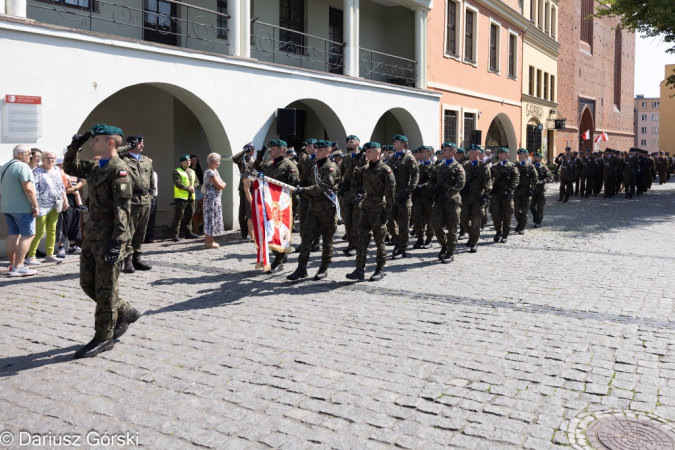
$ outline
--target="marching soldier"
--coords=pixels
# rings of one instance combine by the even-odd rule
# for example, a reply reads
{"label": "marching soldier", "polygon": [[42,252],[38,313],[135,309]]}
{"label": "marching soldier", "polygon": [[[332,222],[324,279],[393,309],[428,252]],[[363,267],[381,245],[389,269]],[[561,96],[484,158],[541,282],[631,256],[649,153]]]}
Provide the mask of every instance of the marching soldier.
{"label": "marching soldier", "polygon": [[[316,152],[315,146],[317,139],[307,139],[305,142],[305,151],[301,153],[297,166],[299,173],[299,187],[305,187],[309,186],[313,183]],[[300,196],[296,191],[295,193],[298,198],[298,211],[300,223],[300,234],[302,237],[304,227],[305,219],[308,213],[310,200],[309,196]],[[318,242],[320,235],[317,235],[314,242],[311,243],[311,251],[318,251],[319,247]]]}
{"label": "marching soldier", "polygon": [[320,268],[313,280],[320,280],[327,277],[327,270],[332,260],[333,252],[333,236],[337,229],[337,217],[339,213],[339,204],[335,190],[337,183],[336,179],[338,172],[337,165],[329,158],[332,148],[331,142],[322,139],[314,144],[316,148],[315,159],[312,172],[313,177],[308,180],[309,185],[298,187],[295,191],[302,199],[306,197],[310,198],[308,210],[305,217],[305,223],[302,227],[301,236],[302,238],[298,260],[298,266],[294,273],[286,278],[292,281],[307,277],[307,266],[311,249],[320,234],[323,239],[323,249]]}
{"label": "marching soldier", "polygon": [[532,197],[538,181],[538,174],[536,169],[533,164],[526,161],[529,155],[526,149],[518,149],[518,161],[517,167],[519,174],[519,182],[515,190],[514,201],[514,212],[517,224],[515,230],[517,234],[523,234],[527,224],[529,210]]}
{"label": "marching soldier", "polygon": [[604,198],[611,198],[614,194],[614,186],[616,166],[616,162],[612,155],[612,149],[607,148],[603,157],[603,172],[604,194]]}
{"label": "marching soldier", "polygon": [[[86,179],[89,187],[88,208],[90,212],[90,219],[86,224],[84,240],[80,262],[80,284],[84,292],[96,302],[95,321],[95,336],[88,344],[76,351],[74,358],[93,357],[114,347],[114,339],[121,337],[127,330],[130,324],[138,320],[140,313],[127,302],[119,298],[119,278],[121,257],[124,253],[127,242],[131,239],[130,230],[131,199],[133,195],[133,185],[128,174],[129,170],[126,163],[118,157],[117,150],[122,143],[123,131],[117,127],[100,124],[93,127],[83,136],[75,135],[64,157],[64,170],[69,174]],[[90,137],[94,137],[90,145],[95,157],[101,157],[98,161],[83,161],[78,158],[78,151]]]}
{"label": "marching soldier", "polygon": [[498,162],[494,164],[491,170],[493,182],[493,186],[490,207],[490,211],[496,232],[494,242],[506,243],[511,229],[511,219],[514,209],[514,195],[515,189],[519,182],[519,174],[518,170],[512,163],[508,161],[509,149],[502,147],[498,149]]}
{"label": "marching soldier", "polygon": [[[430,181],[431,189],[434,194],[434,230],[441,247],[438,258],[444,264],[454,262],[454,253],[458,240],[458,227],[460,220],[460,210],[461,200],[460,193],[466,182],[466,174],[463,167],[455,160],[456,146],[446,141],[442,146],[444,161],[433,173]],[[447,229],[447,238],[443,228],[444,224]]]}
{"label": "marching soldier", "polygon": [[575,166],[575,180],[574,196],[578,196],[580,187],[580,182],[582,166],[582,162],[578,152],[574,151],[572,153]]}
{"label": "marching soldier", "polygon": [[[419,181],[412,195],[413,207],[412,205],[413,226],[417,240],[413,247],[415,249],[428,248],[431,243],[433,235],[433,196],[429,189],[429,183],[434,167],[430,158],[434,148],[427,146],[421,146],[419,153]],[[426,232],[426,241],[425,238],[425,230]]]}
{"label": "marching soldier", "polygon": [[491,187],[491,173],[486,163],[482,161],[480,147],[471,143],[469,147],[468,160],[463,166],[465,173],[466,180],[464,188],[461,191],[461,200],[460,223],[461,228],[467,231],[469,238],[466,246],[470,248],[469,253],[476,253],[478,241],[480,237],[481,224],[483,213],[483,208],[486,204]]}
{"label": "marching soldier", "polygon": [[343,179],[339,186],[339,191],[343,196],[341,212],[342,219],[344,223],[346,234],[345,236],[348,244],[347,248],[342,251],[346,256],[354,256],[356,252],[359,233],[358,225],[360,216],[360,204],[355,199],[358,188],[355,173],[356,169],[366,164],[365,154],[359,151],[360,139],[355,135],[349,135],[347,138],[347,149],[348,153],[343,157],[340,169]]}
{"label": "marching soldier", "polygon": [[542,163],[542,154],[535,151],[533,160],[535,168],[537,172],[537,183],[530,204],[530,210],[533,216],[534,228],[539,228],[543,219],[544,213],[544,207],[546,202],[546,198],[545,194],[547,189],[546,184],[553,182],[553,175],[545,164]]}
{"label": "marching soldier", "polygon": [[145,271],[151,270],[151,266],[141,261],[142,248],[148,224],[153,194],[156,188],[153,173],[153,163],[151,159],[140,154],[144,148],[144,140],[142,135],[132,135],[127,138],[128,146],[121,148],[118,153],[120,158],[124,160],[130,170],[129,175],[134,187],[131,202],[130,230],[131,240],[127,245],[127,254],[125,258],[123,272],[128,273],[133,273],[137,270]]}
{"label": "marching soldier", "polygon": [[626,199],[632,199],[633,195],[635,195],[636,186],[637,174],[639,170],[638,163],[638,159],[636,155],[636,148],[631,148],[629,155],[624,166],[624,174],[625,196]]}
{"label": "marching soldier", "polygon": [[593,157],[594,161],[593,168],[592,167],[591,172],[593,179],[593,193],[594,197],[600,194],[602,190],[603,184],[603,177],[604,163],[602,159],[602,154],[598,151],[593,153]]}
{"label": "marching soldier", "polygon": [[574,182],[576,175],[576,164],[571,153],[567,152],[561,161],[560,168],[560,189],[558,202],[559,201],[567,202],[573,194],[574,188]]}
{"label": "marching soldier", "polygon": [[196,189],[199,185],[196,174],[190,167],[191,160],[190,155],[186,154],[180,157],[180,166],[174,170],[172,175],[174,187],[174,201],[175,205],[174,218],[172,226],[174,234],[173,242],[178,242],[180,239],[180,231],[184,232],[185,239],[194,239],[199,237],[192,232],[192,217],[194,212],[195,196]]}
{"label": "marching soldier", "polygon": [[586,149],[582,158],[581,157],[580,180],[580,190],[581,198],[587,198],[592,191],[592,184],[591,172],[593,165],[593,160],[590,153],[590,150]]}
{"label": "marching soldier", "polygon": [[371,231],[375,241],[377,252],[376,261],[377,265],[375,273],[370,277],[370,281],[380,281],[384,275],[383,270],[386,262],[385,233],[385,227],[395,201],[394,197],[396,189],[395,179],[391,169],[380,160],[381,145],[376,142],[367,142],[363,146],[367,160],[367,164],[356,169],[355,174],[358,184],[357,201],[361,206],[361,216],[358,224],[359,236],[357,242],[356,268],[352,273],[345,275],[348,279],[364,281],[366,260]]}
{"label": "marching soldier", "polygon": [[388,229],[389,233],[396,244],[392,254],[392,259],[398,259],[407,257],[407,246],[409,234],[409,227],[412,203],[410,199],[413,191],[419,180],[419,173],[417,164],[414,157],[407,150],[408,140],[405,136],[398,134],[393,137],[394,154],[387,161],[387,165],[392,169],[396,182],[396,201],[393,206],[391,218],[389,216]]}
{"label": "marching soldier", "polygon": [[657,164],[659,183],[660,185],[666,182],[667,174],[669,167],[668,160],[665,155],[665,151],[661,151],[657,159]]}
{"label": "marching soldier", "polygon": [[[299,182],[298,170],[294,163],[284,156],[287,149],[287,144],[284,140],[275,139],[268,142],[266,147],[264,147],[259,151],[253,164],[254,169],[262,172],[265,176],[292,186],[298,186]],[[288,258],[286,253],[272,250],[275,257],[268,274],[280,272]],[[269,147],[270,159],[263,161],[265,150]]]}

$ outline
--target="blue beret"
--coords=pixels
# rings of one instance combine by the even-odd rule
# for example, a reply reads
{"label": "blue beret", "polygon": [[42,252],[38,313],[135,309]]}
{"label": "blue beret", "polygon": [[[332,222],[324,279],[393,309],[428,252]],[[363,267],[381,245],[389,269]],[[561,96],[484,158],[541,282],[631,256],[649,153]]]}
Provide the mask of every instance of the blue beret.
{"label": "blue beret", "polygon": [[117,127],[103,124],[98,124],[90,128],[89,132],[92,136],[107,135],[118,135],[124,137],[123,133],[121,129]]}
{"label": "blue beret", "polygon": [[393,141],[397,141],[396,140],[403,142],[408,142],[408,138],[406,136],[399,134],[397,134],[393,136]]}
{"label": "blue beret", "polygon": [[318,142],[317,139],[309,138],[311,139],[307,139],[304,143],[304,145],[314,145]]}
{"label": "blue beret", "polygon": [[445,142],[441,145],[441,149],[443,149],[447,147],[456,148],[457,148],[457,145],[451,142]]}
{"label": "blue beret", "polygon": [[539,158],[543,157],[541,153],[540,152],[536,152],[532,155],[535,157],[541,157]]}
{"label": "blue beret", "polygon": [[366,150],[373,148],[382,148],[380,144],[376,142],[368,142],[364,144],[363,148]]}
{"label": "blue beret", "polygon": [[508,148],[501,147],[499,148],[498,149],[498,153],[505,153],[509,154],[510,152]]}
{"label": "blue beret", "polygon": [[324,140],[319,140],[314,144],[315,148],[319,149],[320,148],[327,148],[332,147],[332,143],[330,141]]}
{"label": "blue beret", "polygon": [[519,148],[517,151],[517,153],[524,153],[528,154],[529,153],[528,150],[527,150],[523,148]]}
{"label": "blue beret", "polygon": [[181,156],[179,161],[181,162],[185,161],[190,160],[190,156],[189,154],[185,154]]}
{"label": "blue beret", "polygon": [[346,139],[347,141],[352,140],[352,139],[360,142],[360,139],[355,135],[348,135]]}
{"label": "blue beret", "polygon": [[456,153],[460,153],[465,154],[465,149],[461,148],[457,148]]}
{"label": "blue beret", "polygon": [[288,145],[286,141],[278,139],[273,139],[275,140],[271,140],[267,143],[267,147],[273,147],[278,146],[287,147]]}

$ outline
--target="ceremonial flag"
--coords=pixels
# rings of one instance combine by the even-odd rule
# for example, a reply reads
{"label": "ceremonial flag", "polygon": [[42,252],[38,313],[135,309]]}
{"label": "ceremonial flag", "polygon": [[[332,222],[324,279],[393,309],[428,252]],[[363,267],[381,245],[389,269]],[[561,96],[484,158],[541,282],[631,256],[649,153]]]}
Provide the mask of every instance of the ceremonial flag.
{"label": "ceremonial flag", "polygon": [[595,143],[599,143],[601,140],[605,142],[609,141],[608,140],[608,136],[606,132],[602,132],[601,134],[596,137],[594,141]]}
{"label": "ceremonial flag", "polygon": [[290,192],[288,188],[280,186],[263,178],[256,178],[253,183],[253,193],[252,216],[254,227],[254,233],[257,245],[257,261],[256,268],[262,268],[266,271],[270,269],[269,250],[291,253],[292,205]]}
{"label": "ceremonial flag", "polygon": [[584,134],[583,132],[582,139],[584,140],[588,140],[592,137],[591,136],[590,130],[587,130]]}

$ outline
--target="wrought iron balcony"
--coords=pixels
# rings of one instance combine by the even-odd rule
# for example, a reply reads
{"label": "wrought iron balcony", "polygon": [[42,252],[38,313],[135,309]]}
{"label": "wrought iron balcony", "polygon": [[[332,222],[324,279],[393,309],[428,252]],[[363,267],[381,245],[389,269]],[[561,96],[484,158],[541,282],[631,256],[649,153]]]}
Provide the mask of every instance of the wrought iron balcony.
{"label": "wrought iron balcony", "polygon": [[339,74],[343,74],[344,43],[335,42],[330,40],[305,33],[256,20],[251,23],[251,57],[258,60]]}
{"label": "wrought iron balcony", "polygon": [[375,80],[405,86],[414,86],[417,76],[417,63],[416,61],[363,48],[360,48],[360,76],[367,79]]}

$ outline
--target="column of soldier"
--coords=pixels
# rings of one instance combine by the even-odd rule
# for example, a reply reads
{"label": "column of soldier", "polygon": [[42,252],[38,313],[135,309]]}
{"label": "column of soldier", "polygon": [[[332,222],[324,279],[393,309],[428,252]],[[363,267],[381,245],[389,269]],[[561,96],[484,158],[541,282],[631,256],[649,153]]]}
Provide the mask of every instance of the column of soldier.
{"label": "column of soldier", "polygon": [[[524,234],[529,212],[533,214],[534,228],[541,227],[544,213],[546,184],[553,181],[553,175],[542,160],[542,154],[535,152],[531,159],[528,150],[518,149],[518,163],[508,162],[509,149],[500,147],[492,158],[479,145],[471,145],[465,150],[450,142],[444,142],[438,151],[427,145],[409,151],[407,138],[400,134],[394,136],[392,146],[369,141],[361,146],[360,139],[354,135],[347,136],[347,149],[338,166],[331,157],[332,143],[324,140],[307,139],[296,163],[286,157],[287,143],[281,140],[271,140],[253,160],[250,143],[233,160],[241,166],[242,174],[251,166],[268,177],[297,187],[301,242],[297,269],[286,278],[293,281],[308,277],[307,269],[310,253],[322,239],[321,265],[314,279],[325,279],[333,256],[333,237],[337,230],[337,222],[340,217],[345,224],[347,247],[342,252],[347,256],[356,256],[356,269],[346,277],[352,280],[364,280],[368,246],[372,236],[376,245],[376,268],[369,281],[378,281],[383,278],[386,261],[386,242],[394,246],[391,259],[399,259],[408,257],[408,240],[411,233],[416,239],[412,249],[429,249],[434,235],[441,247],[437,257],[444,265],[453,262],[458,241],[469,235],[466,244],[470,253],[476,253],[480,234],[487,222],[487,211],[491,214],[495,230],[494,242],[507,243],[511,229],[511,217],[515,214],[516,222],[515,233]],[[275,252],[269,273],[279,273],[288,259],[287,253]],[[270,158],[263,159],[268,147]]]}
{"label": "column of soldier", "polygon": [[567,202],[571,196],[579,196],[585,198],[599,195],[602,191],[604,198],[611,198],[623,192],[626,199],[631,199],[635,196],[640,196],[651,188],[653,182],[658,174],[659,183],[662,184],[669,180],[673,167],[673,162],[668,152],[661,151],[652,153],[638,148],[631,148],[628,152],[607,148],[603,152],[586,150],[582,151],[582,156],[568,148],[556,157],[555,162],[559,166],[560,190],[558,201]]}

